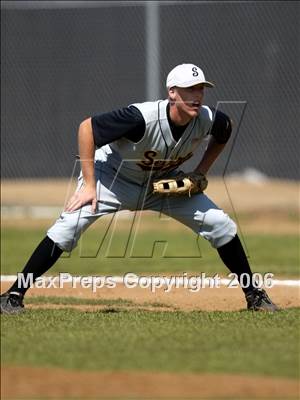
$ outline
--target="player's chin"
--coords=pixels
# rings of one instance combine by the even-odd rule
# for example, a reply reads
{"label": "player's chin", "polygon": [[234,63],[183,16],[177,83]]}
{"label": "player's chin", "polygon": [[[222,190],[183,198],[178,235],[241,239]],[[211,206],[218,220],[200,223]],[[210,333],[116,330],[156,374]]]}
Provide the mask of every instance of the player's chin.
{"label": "player's chin", "polygon": [[199,112],[199,107],[197,107],[189,105],[184,105],[186,106],[182,108],[182,112],[183,112],[191,119],[192,119],[198,116]]}
{"label": "player's chin", "polygon": [[199,107],[189,107],[188,113],[191,118],[194,118],[198,116],[199,112]]}

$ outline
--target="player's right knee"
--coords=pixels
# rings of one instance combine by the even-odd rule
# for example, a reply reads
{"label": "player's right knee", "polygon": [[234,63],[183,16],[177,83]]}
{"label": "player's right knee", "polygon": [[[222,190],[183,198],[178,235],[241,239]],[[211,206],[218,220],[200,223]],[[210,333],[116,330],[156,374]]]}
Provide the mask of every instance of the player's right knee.
{"label": "player's right knee", "polygon": [[57,236],[50,230],[47,233],[47,235],[59,248],[65,252],[69,253],[70,252],[77,246],[78,241],[75,237],[71,239],[62,238]]}
{"label": "player's right knee", "polygon": [[71,252],[77,245],[80,235],[78,236],[74,234],[72,235],[67,235],[62,232],[58,232],[55,228],[55,226],[54,226],[48,230],[47,235],[57,246],[65,252]]}
{"label": "player's right knee", "polygon": [[83,227],[78,218],[74,217],[74,215],[70,214],[63,213],[60,217],[48,231],[47,235],[50,239],[54,241],[57,246],[66,252],[71,252],[77,245],[79,239],[82,233]]}

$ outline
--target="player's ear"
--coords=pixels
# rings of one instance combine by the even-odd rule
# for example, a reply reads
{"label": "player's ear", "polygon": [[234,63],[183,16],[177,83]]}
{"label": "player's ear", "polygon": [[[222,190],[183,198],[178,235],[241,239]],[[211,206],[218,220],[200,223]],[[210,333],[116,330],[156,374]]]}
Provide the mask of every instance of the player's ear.
{"label": "player's ear", "polygon": [[175,91],[175,87],[172,87],[168,89],[168,95],[171,102],[174,101],[175,101],[175,97],[176,95]]}

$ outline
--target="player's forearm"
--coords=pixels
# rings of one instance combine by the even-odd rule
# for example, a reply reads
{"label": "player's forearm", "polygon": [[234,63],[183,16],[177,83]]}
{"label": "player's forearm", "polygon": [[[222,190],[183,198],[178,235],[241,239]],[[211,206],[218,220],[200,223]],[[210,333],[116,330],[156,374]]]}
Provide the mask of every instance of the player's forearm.
{"label": "player's forearm", "polygon": [[196,168],[195,171],[200,173],[207,174],[209,170],[215,161],[223,150],[226,144],[221,144],[216,142],[215,138],[212,136],[210,139],[209,143],[200,163],[199,164]]}
{"label": "player's forearm", "polygon": [[82,172],[83,176],[86,186],[94,187],[95,185],[94,161],[95,149],[94,139],[93,135],[91,121],[91,117],[81,123],[79,128],[78,135],[79,152],[80,156]]}

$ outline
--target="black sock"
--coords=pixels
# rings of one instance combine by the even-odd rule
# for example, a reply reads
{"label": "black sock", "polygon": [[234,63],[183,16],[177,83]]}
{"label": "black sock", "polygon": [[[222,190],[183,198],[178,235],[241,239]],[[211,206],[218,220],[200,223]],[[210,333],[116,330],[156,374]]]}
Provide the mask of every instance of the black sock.
{"label": "black sock", "polygon": [[241,283],[242,279],[240,275],[245,274],[249,275],[249,286],[241,289],[246,293],[253,290],[252,279],[253,274],[247,259],[245,252],[237,234],[230,242],[221,247],[217,249],[219,255],[224,263],[231,272],[236,274],[240,283],[247,285],[247,281],[245,277]]}
{"label": "black sock", "polygon": [[20,293],[24,295],[31,285],[24,284],[26,283],[28,275],[32,273],[33,282],[44,273],[53,266],[63,252],[47,235],[37,247],[31,256],[27,263],[22,272],[24,281],[21,285],[18,279],[16,281],[9,290],[9,292],[16,292]]}

